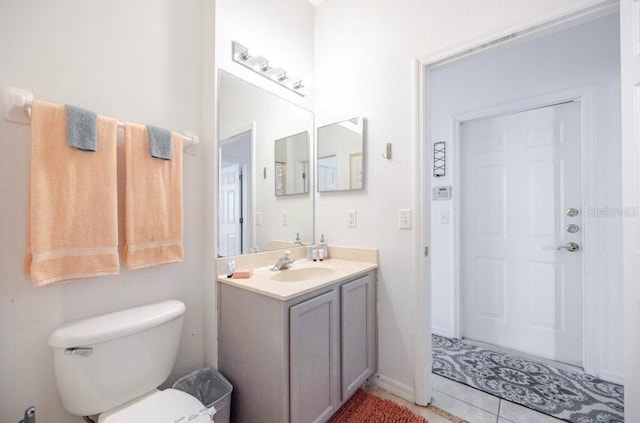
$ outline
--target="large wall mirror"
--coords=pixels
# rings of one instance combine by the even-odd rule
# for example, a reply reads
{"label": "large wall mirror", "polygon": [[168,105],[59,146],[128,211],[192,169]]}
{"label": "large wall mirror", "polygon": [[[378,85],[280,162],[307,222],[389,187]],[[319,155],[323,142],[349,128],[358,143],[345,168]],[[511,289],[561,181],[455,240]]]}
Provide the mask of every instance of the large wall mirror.
{"label": "large wall mirror", "polygon": [[317,131],[317,167],[318,177],[317,186],[319,192],[355,190],[364,189],[364,124],[362,116],[319,127]]}
{"label": "large wall mirror", "polygon": [[218,89],[219,191],[218,254],[222,257],[294,246],[297,233],[304,244],[313,244],[314,213],[313,196],[309,191],[309,186],[313,186],[310,154],[313,143],[314,116],[311,112],[300,107],[227,72],[219,70]]}

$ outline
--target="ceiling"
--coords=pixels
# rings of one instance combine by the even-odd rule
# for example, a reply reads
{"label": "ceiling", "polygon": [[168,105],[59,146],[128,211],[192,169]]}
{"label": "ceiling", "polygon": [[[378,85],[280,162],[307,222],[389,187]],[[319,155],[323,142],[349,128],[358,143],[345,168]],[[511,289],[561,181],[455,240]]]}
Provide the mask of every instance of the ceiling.
{"label": "ceiling", "polygon": [[318,6],[326,0],[308,0],[314,7]]}

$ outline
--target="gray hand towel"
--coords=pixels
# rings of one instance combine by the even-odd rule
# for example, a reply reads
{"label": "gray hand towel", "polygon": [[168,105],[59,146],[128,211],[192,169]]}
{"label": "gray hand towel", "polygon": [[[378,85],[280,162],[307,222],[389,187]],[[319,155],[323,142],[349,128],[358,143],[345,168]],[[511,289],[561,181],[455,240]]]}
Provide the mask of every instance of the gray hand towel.
{"label": "gray hand towel", "polygon": [[172,156],[172,135],[171,131],[165,129],[147,125],[149,140],[150,153],[152,157],[167,160],[171,160]]}
{"label": "gray hand towel", "polygon": [[92,111],[70,105],[65,105],[67,117],[67,141],[69,146],[78,149],[88,151],[97,151],[97,115]]}

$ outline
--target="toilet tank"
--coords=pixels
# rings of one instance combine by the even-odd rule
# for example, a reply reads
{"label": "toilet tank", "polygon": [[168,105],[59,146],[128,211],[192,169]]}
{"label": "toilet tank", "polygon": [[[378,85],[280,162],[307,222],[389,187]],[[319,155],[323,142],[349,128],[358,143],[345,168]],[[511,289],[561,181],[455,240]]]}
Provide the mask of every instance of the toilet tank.
{"label": "toilet tank", "polygon": [[73,415],[84,416],[99,414],[154,390],[168,378],[174,366],[180,342],[185,305],[181,301],[170,300],[77,321],[66,324],[52,333],[48,342],[53,349],[55,374],[60,397],[66,410]]}

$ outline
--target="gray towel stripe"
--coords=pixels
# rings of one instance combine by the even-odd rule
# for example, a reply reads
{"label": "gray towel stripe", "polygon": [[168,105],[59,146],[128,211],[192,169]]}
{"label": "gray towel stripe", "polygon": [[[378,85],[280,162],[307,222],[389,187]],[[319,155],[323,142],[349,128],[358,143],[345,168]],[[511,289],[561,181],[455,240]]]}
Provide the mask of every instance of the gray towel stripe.
{"label": "gray towel stripe", "polygon": [[149,140],[150,153],[152,157],[167,160],[171,160],[172,156],[172,135],[171,131],[165,129],[147,125]]}
{"label": "gray towel stripe", "polygon": [[97,114],[89,110],[70,105],[65,105],[67,117],[67,141],[69,146],[75,148],[86,151],[97,151]]}

